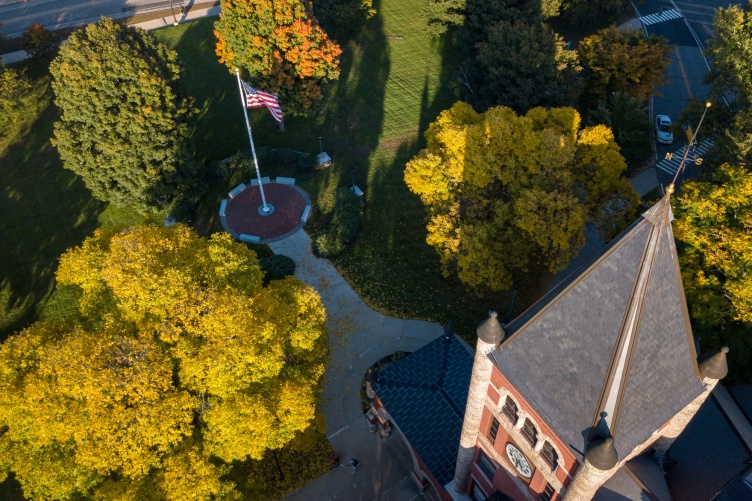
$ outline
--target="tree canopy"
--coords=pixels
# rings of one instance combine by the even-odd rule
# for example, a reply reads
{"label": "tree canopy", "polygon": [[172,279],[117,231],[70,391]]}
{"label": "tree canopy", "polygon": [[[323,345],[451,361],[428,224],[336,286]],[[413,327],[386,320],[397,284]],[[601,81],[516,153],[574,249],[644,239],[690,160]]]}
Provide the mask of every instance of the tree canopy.
{"label": "tree canopy", "polygon": [[9,338],[0,348],[0,476],[13,472],[29,498],[66,499],[84,495],[99,499],[238,499],[234,485],[223,477],[233,461],[261,457],[266,450],[280,448],[312,422],[328,347],[324,310],[317,294],[292,276],[262,286],[263,273],[253,252],[222,233],[205,240],[180,224],[170,228],[150,224],[119,232],[99,230],[79,247],[64,253],[57,273],[58,285],[79,290],[79,315],[60,323],[40,322]]}
{"label": "tree canopy", "polygon": [[53,142],[58,148],[64,167],[78,174],[95,197],[122,206],[131,206],[144,213],[163,209],[169,211],[198,185],[199,172],[188,151],[188,120],[194,112],[192,101],[181,86],[181,69],[176,53],[157,42],[152,35],[140,29],[125,27],[106,17],[84,29],[72,34],[49,68],[55,80],[52,84],[61,116],[55,124]]}
{"label": "tree canopy", "polygon": [[232,73],[237,66],[252,85],[278,96],[283,112],[294,115],[308,115],[321,102],[326,85],[339,77],[339,57],[342,49],[320,28],[317,20],[301,0],[221,0],[220,20],[215,23],[216,53],[221,63],[225,64]]}
{"label": "tree canopy", "polygon": [[627,8],[629,8],[629,0],[564,0],[562,8],[566,18],[575,26],[579,28],[596,28],[606,26],[619,20]]}
{"label": "tree canopy", "polygon": [[605,99],[613,92],[621,91],[637,97],[646,98],[653,90],[654,86],[661,86],[665,80],[665,70],[670,61],[668,54],[672,51],[665,38],[653,35],[645,36],[641,31],[635,30],[624,31],[611,26],[585,38],[580,44],[578,49],[581,62],[586,73],[586,94],[593,100]]}
{"label": "tree canopy", "polygon": [[577,74],[580,69],[576,52],[565,48],[564,40],[543,23],[510,22],[498,21],[486,29],[487,38],[477,44],[476,71],[479,75],[477,89],[479,105],[483,108],[498,105],[509,106],[522,113],[538,105],[560,105],[573,103],[579,93]]}
{"label": "tree canopy", "polygon": [[752,1],[744,8],[734,5],[717,9],[713,25],[714,37],[708,41],[705,54],[712,63],[711,68],[706,78],[717,100],[721,101],[724,97],[730,99],[730,119],[724,123],[724,135],[720,143],[725,151],[725,157],[732,161],[750,165],[752,161]]}
{"label": "tree canopy", "polygon": [[7,67],[0,61],[0,138],[4,135],[5,128],[19,119],[24,111],[31,91],[31,83],[24,73],[21,73],[14,69]]}
{"label": "tree canopy", "polygon": [[642,99],[630,95],[624,92],[613,92],[608,101],[604,100],[599,101],[596,109],[592,111],[589,117],[590,122],[603,124],[609,127],[613,131],[615,139],[627,163],[630,173],[635,173],[652,157],[653,127],[647,113]]}
{"label": "tree canopy", "polygon": [[680,253],[685,289],[693,318],[705,324],[718,325],[732,320],[750,323],[752,319],[752,277],[749,272],[752,266],[752,173],[745,167],[723,164],[713,175],[713,182],[691,180],[682,184],[682,193],[676,200],[675,236],[682,244]]}
{"label": "tree canopy", "polygon": [[367,21],[377,13],[372,5],[372,0],[312,0],[313,9],[322,26],[329,35],[340,42],[347,40],[358,33],[364,26]]}
{"label": "tree canopy", "polygon": [[563,269],[583,245],[585,225],[590,219],[607,233],[617,232],[632,215],[637,202],[636,195],[622,174],[626,167],[610,130],[603,125],[580,129],[580,115],[572,108],[534,109],[520,117],[507,107],[495,107],[482,114],[477,113],[467,104],[460,102],[442,113],[426,132],[427,147],[406,165],[405,180],[410,190],[420,196],[429,213],[427,242],[439,253],[445,274],[456,272],[461,280],[472,287],[496,290],[508,288],[516,275],[540,264],[553,272]]}

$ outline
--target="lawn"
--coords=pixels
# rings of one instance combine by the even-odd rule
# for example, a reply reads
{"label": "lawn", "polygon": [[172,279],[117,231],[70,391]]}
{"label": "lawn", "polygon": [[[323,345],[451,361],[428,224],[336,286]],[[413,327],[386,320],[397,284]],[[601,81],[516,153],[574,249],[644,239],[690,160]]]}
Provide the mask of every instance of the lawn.
{"label": "lawn", "polygon": [[[356,39],[343,48],[340,77],[331,88],[320,114],[310,118],[286,117],[286,132],[279,132],[266,110],[249,111],[256,146],[289,148],[318,153],[317,133],[322,133],[324,149],[334,158],[334,166],[326,172],[300,171],[274,164],[261,164],[262,175],[292,175],[311,196],[315,209],[330,206],[327,202],[337,186],[351,184],[351,170],[366,196],[366,222],[361,236],[351,250],[334,262],[340,271],[367,303],[379,311],[396,316],[427,319],[442,323],[453,320],[467,340],[474,340],[474,327],[490,307],[506,313],[510,303],[509,292],[479,296],[465,289],[454,277],[442,277],[436,252],[425,244],[426,212],[417,198],[408,191],[403,179],[404,164],[420,149],[426,127],[456,100],[456,52],[453,45],[429,38],[424,18],[419,15],[425,0],[385,0],[373,3],[378,13]],[[211,19],[155,31],[156,37],[177,50],[185,67],[186,84],[200,112],[192,139],[198,155],[204,161],[222,159],[249,148],[236,84],[228,69],[216,62]],[[233,186],[252,175],[251,171],[239,171],[213,183],[202,202],[193,226],[204,235],[221,229],[217,215],[219,202]],[[541,293],[539,277],[533,277],[522,283],[514,306],[517,313]],[[317,212],[308,228],[314,231],[322,211]]]}
{"label": "lawn", "polygon": [[2,189],[0,200],[0,299],[0,341],[42,315],[46,318],[55,318],[65,314],[70,305],[64,296],[53,294],[54,274],[59,256],[68,248],[78,244],[98,226],[132,222],[137,220],[129,211],[117,210],[93,199],[78,177],[63,168],[56,150],[50,142],[54,122],[58,112],[53,103],[49,73],[44,65],[32,62],[20,67],[34,80],[34,89],[28,113],[23,120],[0,135],[0,185]]}

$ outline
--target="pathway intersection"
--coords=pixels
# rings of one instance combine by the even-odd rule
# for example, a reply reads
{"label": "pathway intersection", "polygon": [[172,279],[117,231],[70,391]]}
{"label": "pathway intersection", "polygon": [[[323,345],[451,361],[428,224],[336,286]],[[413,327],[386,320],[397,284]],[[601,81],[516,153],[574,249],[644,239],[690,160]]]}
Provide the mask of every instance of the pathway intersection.
{"label": "pathway intersection", "polygon": [[380,359],[397,351],[413,352],[442,334],[444,329],[436,324],[424,321],[399,319],[380,314],[366,305],[328,260],[315,257],[311,250],[311,238],[303,231],[299,231],[286,238],[270,244],[273,252],[291,257],[296,263],[295,275],[318,291],[326,309],[331,348],[331,359],[324,376],[323,389],[323,410],[327,419],[327,436],[342,460],[357,458],[360,462],[357,473],[352,476],[347,468],[336,468],[300,489],[289,498],[303,500],[309,499],[410,500],[420,495],[409,477],[412,461],[397,432],[387,439],[367,433],[360,398],[360,383],[367,369]]}

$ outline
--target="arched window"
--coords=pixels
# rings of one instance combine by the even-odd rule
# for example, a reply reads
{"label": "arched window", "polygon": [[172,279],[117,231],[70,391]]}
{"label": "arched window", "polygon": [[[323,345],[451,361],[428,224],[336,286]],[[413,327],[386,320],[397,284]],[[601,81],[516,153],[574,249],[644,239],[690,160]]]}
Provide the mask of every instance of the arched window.
{"label": "arched window", "polygon": [[558,456],[555,450],[551,444],[547,441],[545,441],[541,450],[541,455],[548,465],[551,467],[552,471],[556,470],[558,463]]}
{"label": "arched window", "polygon": [[504,404],[502,408],[503,413],[508,417],[513,424],[517,423],[518,415],[518,409],[514,401],[508,396],[507,396]]}
{"label": "arched window", "polygon": [[534,447],[537,441],[537,431],[534,425],[530,419],[525,419],[525,421],[521,431],[524,437],[529,441],[530,445]]}

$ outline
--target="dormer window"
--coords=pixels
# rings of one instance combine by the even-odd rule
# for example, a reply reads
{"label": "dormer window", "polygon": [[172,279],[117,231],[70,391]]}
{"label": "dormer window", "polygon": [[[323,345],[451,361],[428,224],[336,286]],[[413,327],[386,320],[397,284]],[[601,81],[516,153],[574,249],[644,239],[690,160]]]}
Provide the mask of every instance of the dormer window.
{"label": "dormer window", "polygon": [[508,395],[502,408],[503,413],[509,418],[512,424],[516,424],[518,417],[518,409],[516,405],[512,399]]}
{"label": "dormer window", "polygon": [[547,440],[543,445],[541,452],[541,456],[549,466],[553,472],[555,471],[558,465],[558,456],[555,450],[551,444]]}
{"label": "dormer window", "polygon": [[534,447],[537,441],[537,431],[534,425],[530,419],[525,419],[524,425],[521,430],[522,435],[527,439],[530,445]]}

